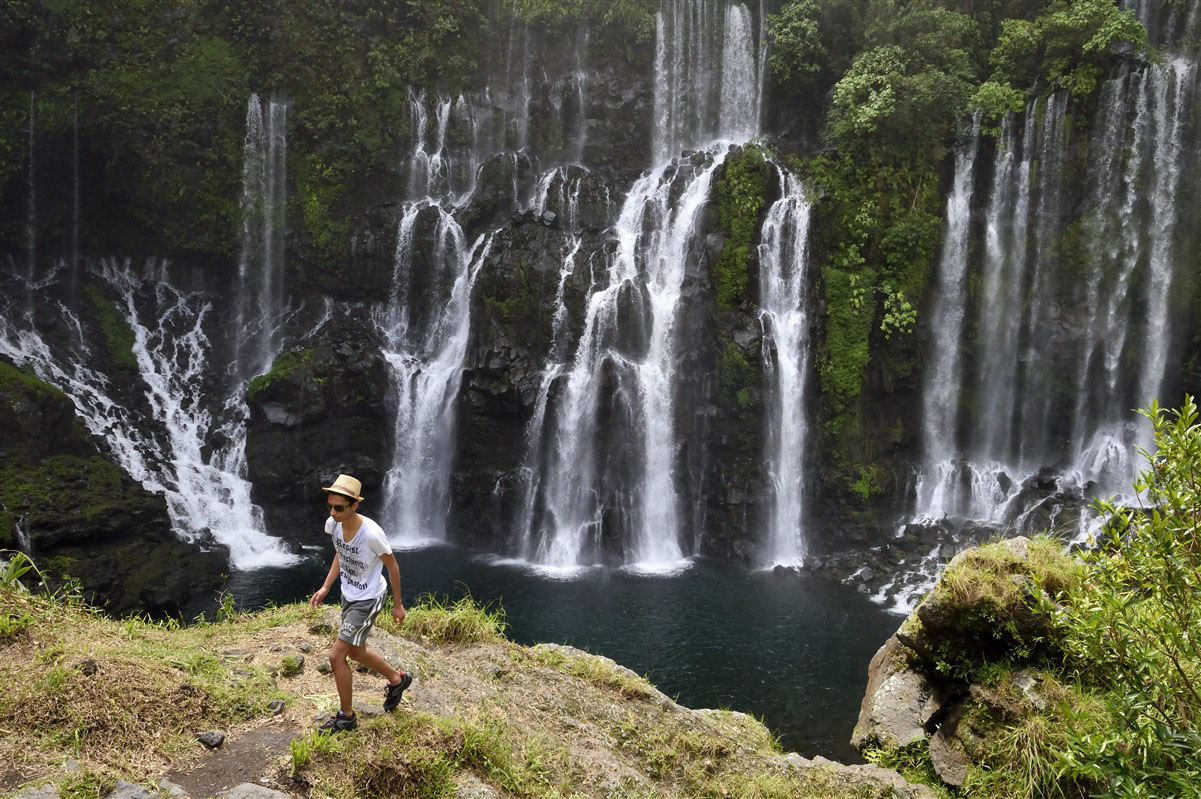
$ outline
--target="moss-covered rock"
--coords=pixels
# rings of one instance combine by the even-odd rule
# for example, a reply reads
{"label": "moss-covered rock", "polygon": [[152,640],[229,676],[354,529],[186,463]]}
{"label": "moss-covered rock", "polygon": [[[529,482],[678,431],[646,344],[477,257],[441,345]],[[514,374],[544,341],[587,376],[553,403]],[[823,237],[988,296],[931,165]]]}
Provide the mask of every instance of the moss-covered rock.
{"label": "moss-covered rock", "polygon": [[[1056,623],[1053,599],[1081,578],[1081,568],[1056,539],[1018,537],[963,551],[952,560],[932,591],[874,657],[869,668],[869,682],[852,742],[874,762],[899,768],[912,778],[941,783],[972,797],[977,789],[991,796],[1007,796],[1005,772],[1017,761],[1044,762],[1047,751],[1022,752],[1023,748],[1044,749],[1062,744],[1075,707],[1085,719],[1092,700],[1056,670]],[[1013,781],[1012,790],[1021,792],[1020,781]]]}

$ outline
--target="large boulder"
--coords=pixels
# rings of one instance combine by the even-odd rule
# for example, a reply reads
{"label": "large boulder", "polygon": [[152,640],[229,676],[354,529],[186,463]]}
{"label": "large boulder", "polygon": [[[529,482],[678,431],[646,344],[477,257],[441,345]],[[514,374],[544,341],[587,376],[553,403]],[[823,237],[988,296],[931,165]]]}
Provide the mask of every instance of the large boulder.
{"label": "large boulder", "polygon": [[[859,717],[851,742],[858,750],[906,751],[911,759],[915,750],[924,751],[941,782],[954,787],[963,786],[976,766],[994,767],[989,760],[1003,739],[1034,715],[1062,705],[1066,692],[1052,674],[1022,664],[1023,659],[1045,663],[1056,642],[1054,615],[1046,597],[1069,586],[1079,576],[1075,563],[1055,540],[1019,537],[963,551],[953,558],[933,589],[873,657]],[[980,669],[989,662],[1003,666]]]}
{"label": "large boulder", "polygon": [[[250,414],[247,430],[246,456],[253,500],[267,513],[269,525],[277,529],[303,529],[315,510],[320,521],[320,487],[340,473],[353,474],[378,493],[392,456],[392,440],[387,403],[390,388],[388,368],[378,330],[366,317],[366,308],[330,319],[321,327],[278,356],[269,372],[252,380],[246,393]],[[319,533],[319,523],[306,525]]]}
{"label": "large boulder", "polygon": [[858,720],[851,739],[852,745],[861,750],[871,746],[891,748],[902,748],[926,739],[931,731],[932,721],[945,707],[947,696],[942,687],[922,672],[912,667],[903,646],[894,635],[876,652],[869,665],[868,683]]}

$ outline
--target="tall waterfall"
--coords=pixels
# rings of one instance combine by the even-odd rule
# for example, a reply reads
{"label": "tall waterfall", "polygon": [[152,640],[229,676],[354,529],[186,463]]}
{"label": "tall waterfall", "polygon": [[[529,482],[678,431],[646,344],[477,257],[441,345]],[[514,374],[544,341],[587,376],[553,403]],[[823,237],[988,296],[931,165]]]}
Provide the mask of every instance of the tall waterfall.
{"label": "tall waterfall", "polygon": [[761,317],[764,330],[763,355],[769,390],[765,457],[770,479],[770,510],[765,551],[768,564],[800,565],[806,555],[805,526],[805,506],[808,478],[806,464],[811,458],[806,410],[811,356],[809,330],[812,321],[809,308],[807,243],[811,209],[800,180],[777,166],[783,195],[769,208],[762,227],[760,247]]}
{"label": "tall waterfall", "polygon": [[242,230],[236,294],[237,314],[234,347],[237,375],[243,380],[265,372],[280,349],[281,341],[280,327],[284,313],[284,258],[287,139],[287,103],[275,98],[269,100],[265,111],[257,94],[252,94],[248,102],[243,157]]}
{"label": "tall waterfall", "polygon": [[[563,384],[542,428],[542,470],[534,507],[527,515],[525,554],[532,562],[566,568],[600,562],[601,532],[622,542],[624,561],[652,571],[672,567],[686,554],[680,545],[681,519],[676,481],[676,453],[673,429],[678,348],[676,329],[685,264],[695,253],[697,224],[709,196],[713,175],[724,161],[729,147],[717,146],[706,166],[664,164],[640,177],[628,193],[616,225],[617,249],[607,269],[589,295],[583,331],[570,367],[555,377]],[[622,453],[601,449],[606,436]],[[611,429],[602,428],[600,416],[609,417]]]}
{"label": "tall waterfall", "polygon": [[452,212],[470,199],[482,160],[503,146],[503,114],[494,119],[486,91],[481,102],[473,102],[464,96],[435,98],[432,121],[424,93],[409,92],[415,142],[408,158],[406,194],[398,227],[389,302],[374,313],[375,323],[383,335],[395,410],[392,461],[383,486],[385,514],[397,540],[408,545],[445,538],[454,432],[454,402],[459,390],[470,327],[470,295],[474,277],[491,244],[491,236],[469,243]]}
{"label": "tall waterfall", "polygon": [[750,11],[741,2],[729,5],[721,12],[723,3],[716,0],[698,0],[690,3],[665,3],[656,15],[653,160],[657,164],[678,155],[681,150],[701,148],[717,139],[744,141],[758,133],[762,76],[756,33]]}
{"label": "tall waterfall", "polygon": [[[1124,67],[1102,87],[1079,208],[1066,208],[1067,100],[1061,93],[1004,120],[984,204],[973,201],[981,134],[958,151],[931,322],[931,347],[924,383],[924,458],[916,484],[915,517],[921,521],[977,524],[1023,531],[1053,528],[1072,537],[1085,535],[1093,521],[1083,506],[1093,495],[1128,494],[1140,463],[1136,448],[1149,445],[1149,426],[1131,410],[1155,399],[1172,406],[1180,399],[1164,392],[1177,381],[1169,372],[1179,306],[1171,290],[1190,263],[1181,246],[1180,191],[1188,174],[1197,181],[1201,80],[1194,58],[1170,55],[1159,62]],[[982,240],[973,244],[972,225],[983,227]],[[973,274],[980,290],[973,300]]]}
{"label": "tall waterfall", "polygon": [[[408,543],[444,538],[449,501],[449,483],[454,427],[454,400],[458,393],[469,329],[469,297],[476,270],[488,251],[489,242],[478,241],[470,247],[452,214],[438,206],[428,206],[423,210],[411,206],[401,223],[402,246],[398,246],[393,301],[377,314],[377,323],[385,336],[385,357],[389,365],[396,406],[393,461],[384,483],[386,515],[400,541]],[[431,284],[435,287],[434,312],[419,318],[411,307],[413,229],[422,214],[433,218],[432,251],[423,253]]]}
{"label": "tall waterfall", "polygon": [[[544,372],[531,423],[526,433],[525,494],[516,525],[523,558],[546,567],[569,568],[604,562],[616,556],[621,562],[652,570],[670,568],[693,551],[684,544],[686,512],[681,509],[675,430],[680,302],[686,264],[696,256],[698,226],[715,176],[730,148],[715,141],[744,141],[758,133],[763,54],[749,9],[741,3],[701,2],[663,4],[656,17],[653,168],[636,181],[627,195],[613,231],[618,245],[605,273],[595,275],[574,355],[564,351],[565,338],[556,324],[551,362]],[[795,243],[796,201],[781,208],[774,230],[787,240],[768,245],[785,272],[792,264],[788,245]],[[558,297],[560,313],[563,287],[575,268],[579,238],[567,236]],[[702,167],[671,162],[684,148],[707,148]]]}

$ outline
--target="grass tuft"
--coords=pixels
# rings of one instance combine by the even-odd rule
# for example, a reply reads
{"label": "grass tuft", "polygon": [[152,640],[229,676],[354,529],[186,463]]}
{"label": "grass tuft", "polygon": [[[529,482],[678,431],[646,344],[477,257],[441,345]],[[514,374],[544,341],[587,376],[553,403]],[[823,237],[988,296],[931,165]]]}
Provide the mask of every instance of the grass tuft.
{"label": "grass tuft", "polygon": [[507,641],[504,634],[507,626],[503,609],[497,605],[479,605],[468,595],[452,603],[448,598],[425,594],[420,597],[413,607],[407,609],[405,620],[399,628],[394,625],[386,608],[381,614],[378,624],[387,631],[409,637],[422,637],[434,643],[443,644],[499,643]]}

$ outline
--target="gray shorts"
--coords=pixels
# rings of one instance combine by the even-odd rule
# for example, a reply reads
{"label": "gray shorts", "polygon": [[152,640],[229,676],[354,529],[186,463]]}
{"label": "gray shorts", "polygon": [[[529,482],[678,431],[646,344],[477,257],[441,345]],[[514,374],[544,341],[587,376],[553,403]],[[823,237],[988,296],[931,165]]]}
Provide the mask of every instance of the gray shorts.
{"label": "gray shorts", "polygon": [[388,596],[386,592],[375,599],[352,601],[343,600],[341,604],[341,627],[337,638],[353,646],[359,646],[364,643],[371,629],[376,618],[382,609]]}

